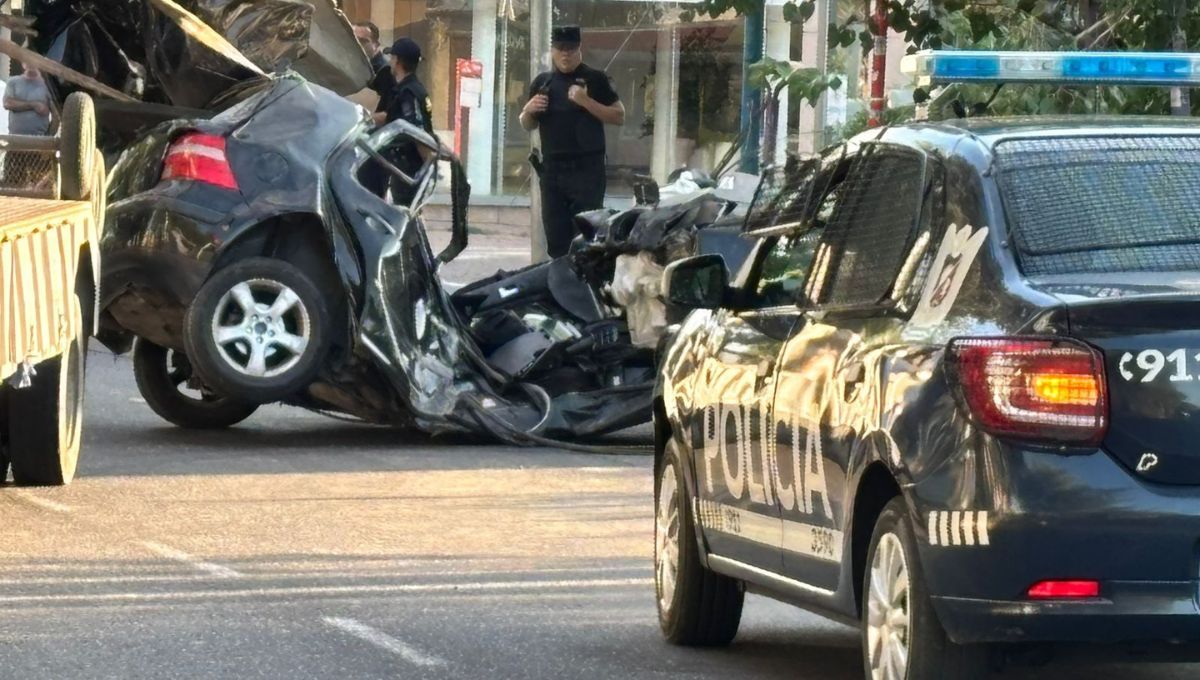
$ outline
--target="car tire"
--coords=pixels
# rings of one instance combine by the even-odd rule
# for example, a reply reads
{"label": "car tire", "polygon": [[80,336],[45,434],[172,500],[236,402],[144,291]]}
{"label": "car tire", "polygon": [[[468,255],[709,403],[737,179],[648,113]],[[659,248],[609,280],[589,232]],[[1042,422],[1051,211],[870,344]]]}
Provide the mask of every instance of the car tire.
{"label": "car tire", "polygon": [[87,201],[95,190],[104,191],[103,187],[96,188],[96,176],[94,170],[96,155],[96,120],[94,103],[90,96],[77,92],[68,96],[64,105],[60,130],[60,192],[63,200]]}
{"label": "car tire", "polygon": [[11,394],[8,400],[8,423],[20,425],[10,427],[8,454],[15,484],[26,486],[58,486],[69,484],[75,476],[81,444],[87,343],[88,333],[83,329],[82,312],[76,302],[73,312],[76,316],[74,327],[80,329],[63,354],[42,362],[35,367],[36,373],[31,386]]}
{"label": "car tire", "polygon": [[949,639],[934,610],[920,562],[915,533],[907,517],[907,508],[902,497],[891,500],[878,518],[868,551],[864,576],[861,618],[862,649],[866,677],[875,680],[941,680],[947,678],[980,679],[988,673],[988,647],[984,645],[959,645]]}
{"label": "car tire", "polygon": [[733,640],[739,627],[744,598],[744,589],[739,581],[713,572],[703,566],[689,497],[685,485],[677,442],[672,438],[668,443],[656,474],[655,495],[655,589],[661,630],[667,641],[676,645],[706,647],[727,645]]}
{"label": "car tire", "polygon": [[140,393],[152,411],[165,420],[181,428],[207,430],[227,428],[242,422],[255,413],[259,406],[227,398],[202,393],[199,398],[184,393],[181,388],[193,377],[191,364],[183,353],[177,353],[143,339],[138,339],[133,358],[135,379]]}
{"label": "car tire", "polygon": [[2,485],[7,481],[9,472],[8,435],[7,412],[7,395],[0,391],[0,485]]}
{"label": "car tire", "polygon": [[241,261],[217,271],[199,291],[186,314],[184,341],[186,352],[201,379],[218,394],[257,404],[280,401],[300,392],[312,383],[331,348],[331,316],[322,289],[296,266],[282,260],[257,257]]}

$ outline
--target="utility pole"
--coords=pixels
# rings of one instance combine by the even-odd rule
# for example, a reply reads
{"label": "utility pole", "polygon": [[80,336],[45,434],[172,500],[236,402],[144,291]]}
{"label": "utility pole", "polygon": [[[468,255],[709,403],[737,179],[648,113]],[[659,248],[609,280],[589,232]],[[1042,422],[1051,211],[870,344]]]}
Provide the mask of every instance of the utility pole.
{"label": "utility pole", "polygon": [[[1187,43],[1187,35],[1182,23],[1187,12],[1188,0],[1175,0],[1174,7],[1174,32],[1172,40],[1172,49],[1176,52],[1186,52],[1188,48]],[[1190,89],[1182,87],[1172,87],[1171,92],[1171,111],[1173,116],[1191,116]]]}
{"label": "utility pole", "polygon": [[887,0],[875,0],[874,15],[872,19],[875,34],[874,39],[870,89],[870,102],[869,127],[880,127],[884,121],[884,112],[886,101],[886,78],[888,35]]}
{"label": "utility pole", "polygon": [[[550,48],[551,42],[553,9],[551,0],[530,0],[530,83],[539,74],[551,69]],[[542,209],[539,177],[530,168],[530,230],[531,262],[536,263],[548,259],[546,242],[542,219]],[[540,132],[535,130],[531,135],[531,150],[537,150],[540,146]]]}
{"label": "utility pole", "polygon": [[743,142],[740,168],[743,173],[758,174],[760,170],[760,153],[762,118],[762,92],[750,86],[750,67],[763,59],[765,25],[765,0],[759,0],[755,9],[744,16],[745,33],[743,58],[741,109],[740,117]]}

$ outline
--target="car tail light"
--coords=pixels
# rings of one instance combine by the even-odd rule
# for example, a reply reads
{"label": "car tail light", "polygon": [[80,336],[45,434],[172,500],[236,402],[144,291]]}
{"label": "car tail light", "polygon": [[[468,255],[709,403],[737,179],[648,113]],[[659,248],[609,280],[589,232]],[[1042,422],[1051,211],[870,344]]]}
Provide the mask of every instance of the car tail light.
{"label": "car tail light", "polygon": [[231,190],[238,190],[238,185],[226,155],[226,139],[221,136],[191,132],[182,135],[172,143],[166,155],[161,180],[187,180],[201,182]]}
{"label": "car tail light", "polygon": [[980,427],[993,435],[1069,444],[1096,445],[1104,438],[1108,420],[1104,363],[1098,351],[1084,344],[1062,339],[1022,338],[967,338],[950,341],[947,366],[963,401]]}
{"label": "car tail light", "polygon": [[1040,600],[1061,599],[1091,599],[1098,598],[1100,594],[1099,582],[1094,580],[1053,580],[1040,582],[1028,588],[1027,595],[1030,599]]}

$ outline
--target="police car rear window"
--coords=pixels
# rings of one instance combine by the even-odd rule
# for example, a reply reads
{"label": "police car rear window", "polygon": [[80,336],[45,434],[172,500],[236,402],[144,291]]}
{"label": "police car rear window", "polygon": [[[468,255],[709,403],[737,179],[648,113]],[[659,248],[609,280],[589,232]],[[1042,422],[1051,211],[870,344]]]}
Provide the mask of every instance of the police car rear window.
{"label": "police car rear window", "polygon": [[1200,136],[1148,136],[1144,137],[1087,137],[1005,141],[996,146],[998,179],[1021,270],[1028,276],[1082,273],[1129,272],[1200,271]]}

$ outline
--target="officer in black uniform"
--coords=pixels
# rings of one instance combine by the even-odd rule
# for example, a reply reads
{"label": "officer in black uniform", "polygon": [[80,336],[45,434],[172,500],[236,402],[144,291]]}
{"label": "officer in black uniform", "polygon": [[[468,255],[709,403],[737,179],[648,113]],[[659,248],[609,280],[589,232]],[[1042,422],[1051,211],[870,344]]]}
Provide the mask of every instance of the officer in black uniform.
{"label": "officer in black uniform", "polygon": [[[401,38],[394,43],[389,53],[391,68],[396,84],[388,98],[385,110],[375,114],[376,123],[383,124],[403,119],[433,136],[431,100],[426,89],[417,77],[416,72],[421,60],[421,50],[415,41],[408,38]],[[426,157],[431,152],[408,140],[403,140],[385,150],[384,155],[401,170],[414,178],[423,165]],[[418,188],[393,175],[391,183],[393,201],[400,205],[410,205]]]}
{"label": "officer in black uniform", "polygon": [[548,254],[553,258],[566,254],[576,233],[572,217],[582,212],[602,208],[606,189],[606,145],[604,125],[624,125],[625,110],[607,74],[582,63],[580,28],[576,26],[556,27],[552,33],[552,55],[554,70],[535,77],[530,90],[530,97],[521,114],[521,124],[527,130],[540,129],[544,166],[541,172],[542,207]]}
{"label": "officer in black uniform", "polygon": [[[387,58],[384,54],[380,44],[380,33],[378,27],[371,22],[360,22],[355,24],[353,29],[357,40],[369,58],[373,75],[367,87],[378,95],[379,101],[375,111],[380,112],[386,111],[387,102],[395,85],[395,80]],[[371,192],[381,197],[386,195],[389,175],[385,169],[377,163],[369,162],[363,165],[359,173],[359,181]]]}

